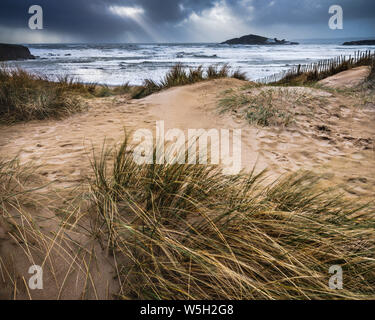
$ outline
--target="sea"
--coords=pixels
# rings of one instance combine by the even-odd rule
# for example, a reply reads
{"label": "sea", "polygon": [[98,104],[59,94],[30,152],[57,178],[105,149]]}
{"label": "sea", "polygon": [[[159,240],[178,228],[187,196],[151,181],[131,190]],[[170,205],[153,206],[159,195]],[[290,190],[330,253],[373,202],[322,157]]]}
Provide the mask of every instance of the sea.
{"label": "sea", "polygon": [[375,46],[343,46],[342,43],[347,40],[297,40],[301,45],[259,46],[253,46],[237,45],[233,46],[209,43],[204,43],[132,44],[25,44],[36,58],[35,60],[10,62],[11,66],[20,67],[32,73],[47,75],[51,80],[68,75],[85,83],[93,83],[111,86],[128,83],[132,85],[141,85],[144,79],[160,80],[170,68],[178,63],[182,63],[185,67],[191,67],[228,64],[233,70],[239,69],[246,74],[250,80],[258,80],[271,75],[279,73],[299,64],[307,64],[341,55],[348,56],[359,50],[370,50],[375,51]]}

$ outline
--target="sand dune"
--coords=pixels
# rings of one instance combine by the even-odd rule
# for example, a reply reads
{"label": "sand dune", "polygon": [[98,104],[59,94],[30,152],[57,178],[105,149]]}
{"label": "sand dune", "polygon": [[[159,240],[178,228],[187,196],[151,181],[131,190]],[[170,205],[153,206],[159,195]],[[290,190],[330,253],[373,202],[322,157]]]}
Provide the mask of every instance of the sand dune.
{"label": "sand dune", "polygon": [[[262,128],[249,125],[244,119],[226,114],[221,116],[218,112],[218,102],[223,96],[223,92],[228,89],[240,91],[250,95],[260,93],[258,88],[242,90],[246,83],[235,79],[226,79],[200,83],[188,86],[173,88],[140,100],[129,100],[125,97],[108,98],[89,100],[89,110],[82,114],[75,115],[62,121],[55,120],[37,121],[6,127],[0,127],[0,153],[10,158],[19,155],[22,162],[32,162],[40,167],[39,173],[56,187],[69,187],[81,181],[90,171],[90,159],[92,146],[99,151],[104,141],[110,145],[123,140],[125,128],[129,131],[141,128],[153,129],[157,120],[164,120],[166,128],[191,129],[242,129],[243,165],[244,170],[250,170],[256,165],[259,170],[268,168],[274,176],[301,168],[322,170],[334,166],[339,162],[345,162],[347,169],[343,172],[331,171],[342,177],[336,180],[345,183],[350,179],[356,179],[354,173],[360,177],[371,175],[371,169],[361,172],[361,168],[370,168],[374,163],[374,148],[375,128],[373,124],[375,117],[373,106],[360,106],[360,101],[354,97],[323,90],[299,87],[283,88],[264,88],[274,92],[283,105],[293,110],[295,120],[293,125],[287,128],[279,127]],[[375,176],[369,176],[369,185],[375,185]],[[352,70],[352,79],[358,75],[358,70]]]}
{"label": "sand dune", "polygon": [[[0,127],[0,156],[10,159],[18,155],[22,163],[32,162],[40,167],[35,173],[43,181],[50,183],[45,190],[62,189],[72,187],[83,181],[84,177],[90,173],[90,159],[92,147],[99,151],[105,140],[109,145],[121,142],[124,136],[124,127],[129,131],[141,128],[153,129],[157,120],[164,120],[166,128],[189,129],[242,129],[242,164],[244,170],[251,171],[256,165],[257,170],[268,169],[270,177],[275,178],[284,173],[301,169],[309,169],[326,174],[326,184],[339,184],[348,195],[371,199],[375,198],[375,108],[373,99],[369,101],[363,97],[361,92],[353,93],[341,93],[331,90],[300,87],[286,88],[252,86],[245,82],[233,79],[221,79],[167,90],[137,101],[122,97],[96,99],[88,100],[89,110],[61,121],[55,120],[39,121]],[[270,90],[275,95],[280,106],[292,110],[294,123],[287,127],[272,127],[264,128],[251,125],[237,113],[218,114],[219,101],[227,94],[239,93],[251,96],[262,93],[262,90]],[[117,287],[116,280],[109,276],[113,261],[109,262],[103,249],[96,247],[96,253],[101,270],[107,270],[106,284],[98,287],[97,292],[90,294],[89,298],[106,297],[109,291],[115,292]],[[323,84],[335,87],[339,84],[358,84],[363,77],[363,70],[355,69],[325,80]],[[64,298],[82,298],[82,292],[74,290],[77,283],[71,278]],[[70,266],[60,259],[57,277],[63,277]],[[86,248],[90,248],[90,240],[78,235],[70,235]],[[56,292],[52,290],[43,293],[43,298],[56,298]],[[2,253],[14,250],[14,245],[5,246],[3,242]],[[21,267],[25,265],[25,261],[16,264],[21,269],[16,272],[27,274]],[[6,239],[5,231],[0,229],[0,237]],[[78,272],[75,276],[84,282],[83,275]]]}

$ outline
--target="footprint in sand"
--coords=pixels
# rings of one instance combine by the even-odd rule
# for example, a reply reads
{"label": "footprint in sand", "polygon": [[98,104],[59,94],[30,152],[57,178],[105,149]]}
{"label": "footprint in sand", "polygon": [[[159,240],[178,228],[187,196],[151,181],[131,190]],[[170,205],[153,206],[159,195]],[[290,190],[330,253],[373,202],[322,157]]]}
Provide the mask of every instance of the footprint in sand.
{"label": "footprint in sand", "polygon": [[75,146],[73,144],[69,143],[65,144],[59,146],[62,148],[70,147]]}

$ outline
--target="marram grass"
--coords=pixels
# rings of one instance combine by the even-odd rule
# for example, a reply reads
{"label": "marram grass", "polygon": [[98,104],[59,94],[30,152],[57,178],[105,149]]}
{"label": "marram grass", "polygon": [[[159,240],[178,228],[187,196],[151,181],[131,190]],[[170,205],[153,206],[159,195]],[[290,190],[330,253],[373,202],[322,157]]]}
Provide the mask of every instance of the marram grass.
{"label": "marram grass", "polygon": [[[120,287],[114,298],[129,299],[188,299],[192,300],[231,299],[375,299],[375,248],[373,207],[345,200],[333,190],[322,188],[320,177],[310,172],[299,172],[285,176],[269,185],[266,172],[224,176],[220,168],[213,166],[171,165],[135,165],[131,150],[126,140],[117,151],[94,154],[92,163],[93,171],[89,190],[75,196],[75,205],[66,198],[65,218],[58,223],[55,236],[39,228],[37,218],[28,213],[30,204],[34,201],[33,207],[40,208],[38,191],[32,188],[36,182],[26,183],[34,171],[14,161],[0,163],[0,226],[5,228],[31,261],[44,261],[52,271],[55,262],[54,257],[60,257],[67,252],[64,244],[73,244],[68,232],[83,233],[100,243],[113,259]],[[0,266],[3,275],[0,282],[12,292],[11,297],[17,299],[22,285],[12,272],[11,260],[1,257]],[[335,291],[329,288],[329,268],[334,265],[342,266],[344,273],[344,289]],[[91,261],[91,257],[83,256],[77,251],[65,257],[67,263],[88,277],[92,276],[83,266]],[[54,297],[58,299],[64,291],[64,283],[60,283]],[[90,223],[82,223],[82,216],[90,219]]]}
{"label": "marram grass", "polygon": [[57,82],[51,82],[45,76],[32,75],[20,69],[11,69],[4,67],[0,67],[0,121],[7,123],[32,120],[40,120],[53,117],[58,118],[66,116],[83,110],[84,106],[82,102],[77,96],[72,94],[72,91],[78,90],[80,85],[67,78],[62,78]]}
{"label": "marram grass", "polygon": [[246,74],[238,70],[231,72],[230,67],[226,64],[220,67],[215,65],[210,65],[205,71],[202,65],[195,68],[186,69],[182,64],[179,63],[172,67],[160,82],[148,79],[145,80],[142,86],[138,87],[132,94],[132,98],[139,99],[168,88],[196,83],[206,80],[210,80],[224,78],[234,78],[246,81],[247,79]]}
{"label": "marram grass", "polygon": [[51,118],[62,118],[86,110],[86,104],[83,98],[100,97],[105,97],[122,94],[130,94],[131,88],[127,82],[123,86],[112,87],[93,84],[85,84],[70,76],[61,76],[53,81],[46,76],[42,75],[35,75],[21,69],[9,68],[4,65],[0,67],[0,123],[11,123],[23,121],[40,120]]}
{"label": "marram grass", "polygon": [[[217,167],[182,165],[149,165],[139,166],[133,163],[129,147],[126,141],[116,153],[113,164],[109,153],[104,152],[92,162],[96,178],[91,182],[92,197],[95,204],[96,228],[95,233],[113,252],[117,261],[121,261],[120,272],[121,291],[119,296],[124,299],[296,299],[375,299],[375,239],[373,235],[374,217],[368,207],[347,201],[331,190],[322,189],[317,176],[310,172],[300,172],[286,176],[266,187],[264,181],[265,173],[242,174],[235,176],[223,176]],[[344,289],[336,291],[329,288],[329,268],[334,265],[341,265],[344,271]]]}

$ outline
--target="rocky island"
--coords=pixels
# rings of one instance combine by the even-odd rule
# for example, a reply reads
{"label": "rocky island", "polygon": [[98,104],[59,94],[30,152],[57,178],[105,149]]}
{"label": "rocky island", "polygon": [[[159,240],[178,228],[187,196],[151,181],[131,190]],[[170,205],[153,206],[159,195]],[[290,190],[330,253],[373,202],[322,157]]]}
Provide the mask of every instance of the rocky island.
{"label": "rocky island", "polygon": [[359,46],[364,45],[362,46],[371,45],[375,45],[375,40],[358,40],[360,41],[356,41],[346,42],[342,44],[345,46]]}
{"label": "rocky island", "polygon": [[220,44],[239,45],[297,45],[300,43],[287,41],[285,39],[281,40],[279,40],[276,38],[273,39],[261,36],[251,34],[239,38],[235,38],[230,40],[228,40]]}
{"label": "rocky island", "polygon": [[1,44],[0,42],[0,61],[19,60],[34,59],[36,58],[32,55],[27,47],[21,45],[5,44]]}

